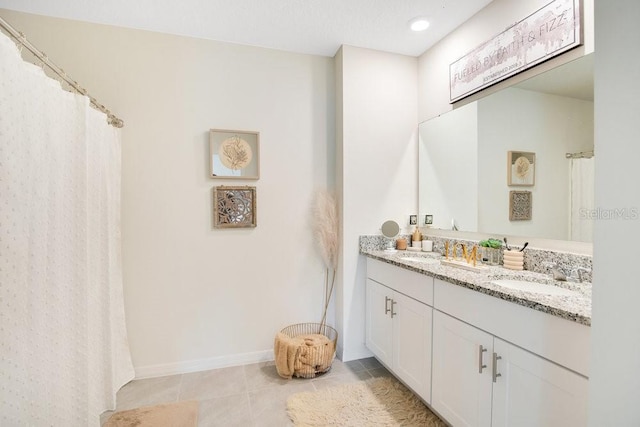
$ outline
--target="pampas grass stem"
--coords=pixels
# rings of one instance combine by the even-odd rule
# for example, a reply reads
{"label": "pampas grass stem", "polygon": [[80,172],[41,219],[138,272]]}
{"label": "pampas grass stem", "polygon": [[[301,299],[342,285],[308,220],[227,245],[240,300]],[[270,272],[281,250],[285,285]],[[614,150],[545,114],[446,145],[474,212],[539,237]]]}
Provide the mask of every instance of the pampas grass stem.
{"label": "pampas grass stem", "polygon": [[333,291],[335,282],[338,257],[338,217],[337,204],[334,196],[326,190],[319,190],[316,194],[313,210],[313,230],[314,240],[317,242],[320,253],[326,268],[324,289],[323,313],[320,325],[321,330],[326,323],[327,312]]}

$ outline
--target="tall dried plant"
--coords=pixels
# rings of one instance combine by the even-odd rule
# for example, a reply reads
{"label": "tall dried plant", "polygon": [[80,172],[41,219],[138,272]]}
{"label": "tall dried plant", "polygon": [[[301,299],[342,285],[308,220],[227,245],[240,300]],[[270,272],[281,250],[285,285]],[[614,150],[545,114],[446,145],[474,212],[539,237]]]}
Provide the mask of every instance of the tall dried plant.
{"label": "tall dried plant", "polygon": [[339,226],[338,212],[336,199],[328,190],[318,190],[315,195],[312,218],[313,218],[313,230],[314,240],[316,241],[325,266],[325,283],[323,307],[323,314],[320,329],[322,330],[326,322],[327,311],[334,288],[338,258],[339,242],[338,236]]}

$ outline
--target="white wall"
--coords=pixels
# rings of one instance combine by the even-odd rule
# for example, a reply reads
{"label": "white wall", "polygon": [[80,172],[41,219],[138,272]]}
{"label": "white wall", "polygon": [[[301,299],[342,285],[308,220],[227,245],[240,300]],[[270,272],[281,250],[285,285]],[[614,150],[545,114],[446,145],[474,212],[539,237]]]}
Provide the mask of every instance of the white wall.
{"label": "white wall", "polygon": [[[593,102],[530,91],[517,88],[508,88],[478,101],[478,170],[478,230],[509,235],[531,236],[568,241],[570,237],[570,161],[565,158],[565,153],[593,150]],[[506,176],[506,157],[508,151],[536,152],[536,167],[535,185],[531,187],[508,187]],[[509,221],[509,194],[511,190],[532,192],[532,219],[525,221]]]}
{"label": "white wall", "polygon": [[420,224],[424,223],[424,214],[434,215],[432,227],[442,229],[452,229],[452,219],[460,231],[478,231],[478,105],[474,103],[434,118],[421,124],[419,128],[419,194]]}
{"label": "white wall", "polygon": [[[632,216],[595,220],[594,235],[594,273],[589,420],[590,427],[611,426],[640,426],[640,406],[637,399],[640,394],[640,311],[637,306],[640,299],[640,285],[635,267],[638,262],[635,246],[640,240],[640,218]],[[595,96],[596,206],[602,209],[625,209],[627,214],[631,214],[631,208],[640,209],[640,193],[637,188],[640,126],[640,85],[636,79],[640,74],[640,59],[637,54],[637,42],[640,38],[640,3],[635,0],[622,0],[614,2],[596,1],[595,15],[596,19]]]}
{"label": "white wall", "polygon": [[[418,89],[419,93],[418,116],[420,122],[429,119],[454,108],[449,102],[449,65],[485,41],[549,3],[549,0],[495,0],[419,57],[419,66]],[[583,45],[490,87],[455,104],[459,106],[477,99],[582,56],[594,51],[593,34],[593,0],[583,0],[584,28]]]}
{"label": "white wall", "polygon": [[[126,318],[132,355],[137,375],[148,376],[208,368],[272,358],[273,338],[278,330],[291,323],[320,321],[324,268],[311,239],[309,215],[313,190],[333,183],[334,127],[334,59],[320,57],[28,15],[3,10],[2,17],[27,34],[30,40],[126,122],[123,135],[123,208],[122,217]],[[219,128],[259,131],[261,135],[260,164],[261,176],[259,181],[212,180],[208,176],[208,129]],[[212,187],[219,185],[252,185],[257,187],[257,229],[220,230],[212,228]]]}
{"label": "white wall", "polygon": [[350,360],[371,355],[365,346],[365,259],[358,254],[358,236],[368,234],[379,234],[382,223],[389,219],[398,221],[404,233],[408,231],[408,215],[417,213],[417,58],[347,46],[343,46],[336,57],[337,73],[337,139],[338,153],[336,182],[340,192],[342,216],[341,252],[339,271],[339,300],[337,304],[337,322],[341,326],[340,349],[342,360]]}

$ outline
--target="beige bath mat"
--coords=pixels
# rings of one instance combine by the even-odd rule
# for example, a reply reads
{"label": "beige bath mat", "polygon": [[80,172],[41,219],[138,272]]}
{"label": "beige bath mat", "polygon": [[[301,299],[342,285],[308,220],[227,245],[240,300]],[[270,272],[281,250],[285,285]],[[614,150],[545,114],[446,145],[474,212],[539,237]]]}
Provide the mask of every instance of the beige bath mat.
{"label": "beige bath mat", "polygon": [[347,426],[351,427],[380,426],[401,426],[446,427],[444,423],[424,405],[424,403],[395,379],[385,377],[329,388],[313,392],[305,392],[292,395],[287,402],[288,413],[295,426]]}
{"label": "beige bath mat", "polygon": [[115,413],[107,420],[103,427],[196,427],[198,415],[198,401],[185,401],[179,402],[139,408]]}

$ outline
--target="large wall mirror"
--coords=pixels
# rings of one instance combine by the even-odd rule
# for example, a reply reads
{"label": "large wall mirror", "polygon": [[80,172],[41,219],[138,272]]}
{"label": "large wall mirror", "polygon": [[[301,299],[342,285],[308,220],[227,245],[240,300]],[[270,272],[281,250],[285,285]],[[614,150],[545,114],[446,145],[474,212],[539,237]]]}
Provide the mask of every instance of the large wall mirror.
{"label": "large wall mirror", "polygon": [[[593,54],[590,54],[420,124],[419,129],[419,208],[423,222],[426,214],[432,215],[434,228],[516,236],[528,236],[546,239],[592,242],[593,221],[589,218],[593,211],[594,166],[593,107]],[[528,162],[515,163],[524,154]],[[522,209],[518,216],[509,215]],[[513,161],[508,162],[510,151]]]}

